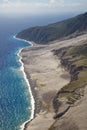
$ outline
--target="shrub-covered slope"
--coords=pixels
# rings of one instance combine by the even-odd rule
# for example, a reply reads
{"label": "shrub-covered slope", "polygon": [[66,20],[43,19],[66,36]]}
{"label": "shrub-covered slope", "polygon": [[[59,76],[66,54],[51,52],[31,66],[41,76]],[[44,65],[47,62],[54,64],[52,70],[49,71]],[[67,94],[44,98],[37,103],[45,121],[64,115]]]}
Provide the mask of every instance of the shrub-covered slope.
{"label": "shrub-covered slope", "polygon": [[42,43],[43,44],[47,44],[49,42],[63,38],[67,36],[71,35],[71,37],[74,37],[87,31],[87,13],[83,14],[82,14],[72,18],[59,22],[52,24],[50,24],[46,26],[39,26],[30,28],[23,31],[19,33],[18,33],[17,37],[31,41],[33,41],[40,44]]}

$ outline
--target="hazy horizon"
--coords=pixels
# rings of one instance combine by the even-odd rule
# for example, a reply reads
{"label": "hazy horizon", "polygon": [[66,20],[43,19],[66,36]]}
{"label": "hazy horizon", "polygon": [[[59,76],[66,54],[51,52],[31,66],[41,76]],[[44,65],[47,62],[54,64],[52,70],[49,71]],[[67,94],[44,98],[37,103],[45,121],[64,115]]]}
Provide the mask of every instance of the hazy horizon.
{"label": "hazy horizon", "polygon": [[22,16],[26,14],[31,15],[38,15],[53,14],[51,15],[56,14],[61,14],[68,13],[85,12],[87,9],[87,1],[85,0],[72,0],[74,1],[70,0],[0,0],[0,13],[2,14],[11,16],[16,15],[16,17],[18,16]]}
{"label": "hazy horizon", "polygon": [[[31,0],[0,0],[0,130],[19,130],[22,125],[32,117],[34,117],[34,104],[32,104],[32,100],[31,100],[33,96],[35,97],[36,95],[36,100],[34,101],[38,100],[35,107],[35,111],[36,113],[37,111],[39,115],[39,110],[43,112],[40,119],[42,123],[40,129],[43,125],[45,120],[41,119],[44,117],[47,117],[49,121],[43,126],[46,126],[48,122],[50,129],[52,124],[52,120],[51,117],[55,117],[49,112],[53,112],[51,108],[51,101],[48,105],[47,102],[52,100],[53,102],[53,96],[56,96],[57,91],[55,91],[57,86],[56,87],[57,82],[62,82],[62,77],[64,81],[64,83],[67,78],[65,73],[64,71],[64,76],[62,71],[62,69],[60,73],[60,68],[57,70],[60,65],[58,58],[53,54],[52,56],[52,50],[58,50],[59,46],[55,46],[54,44],[53,49],[52,48],[52,46],[42,47],[37,46],[28,53],[25,54],[25,50],[22,57],[19,52],[24,48],[32,45],[28,43],[30,42],[25,42],[24,40],[15,38],[12,36],[16,35],[23,30],[33,26],[41,26],[53,23],[67,19],[86,12],[87,6],[87,0]],[[64,25],[59,28],[56,29],[56,25],[54,28],[49,28],[47,32],[45,32],[43,28],[42,34],[38,29],[35,29],[35,34],[33,33],[32,32],[33,36],[37,37],[37,40],[40,36],[40,41],[37,43],[40,43],[42,39],[46,42],[50,41],[55,40],[55,37],[60,36],[64,36],[61,31],[63,30],[67,30],[66,31],[65,35],[69,33],[67,25],[65,23],[65,29],[64,29]],[[42,82],[37,82],[41,84],[42,84],[40,90],[42,91],[43,95],[38,96],[37,92],[40,92],[38,91],[30,93],[39,85],[36,82],[37,80]],[[75,53],[75,56],[71,55],[71,57],[75,59],[69,59],[69,62],[78,60]],[[47,76],[46,84],[47,84],[47,80],[53,81],[52,82],[48,82],[49,85],[43,85],[44,81],[45,81],[46,77],[43,76]],[[73,29],[73,21],[69,26],[70,30],[71,33]],[[27,74],[31,74],[31,75],[25,75],[24,70],[28,68],[28,72]],[[48,115],[44,115],[43,109],[44,110],[48,111]],[[35,79],[32,79],[33,75],[35,70],[36,71],[35,75],[36,75]],[[43,92],[43,87],[44,87],[46,86],[48,90]],[[51,89],[53,86],[53,91],[50,91],[50,84],[52,84]],[[33,80],[31,84],[31,82],[29,84],[28,79],[31,76],[31,78],[29,81]],[[47,100],[45,103],[44,96],[45,95],[47,96]],[[82,20],[82,25],[87,22],[85,21],[87,20]],[[53,78],[57,77],[58,76],[60,81],[56,81],[58,80],[57,78],[53,80]],[[42,79],[39,80],[39,75],[42,75]],[[74,79],[78,77],[77,72]],[[87,68],[81,65],[80,68]],[[33,88],[30,92],[30,85]],[[57,30],[58,29],[59,31],[60,31],[57,36]],[[85,43],[85,39],[83,42],[82,38],[82,43]],[[73,41],[70,41],[71,45],[72,45]],[[78,30],[76,34],[77,36],[79,31]],[[82,95],[83,94],[83,90],[81,90]],[[78,41],[75,41],[75,46],[77,42]],[[26,37],[27,37],[26,33],[22,35],[26,35]],[[48,34],[50,36],[50,40],[48,36]],[[84,54],[82,58],[86,56]],[[35,93],[36,94],[32,96],[31,95]],[[42,105],[44,101],[45,105]],[[64,109],[65,109],[67,105],[65,105]],[[38,125],[39,121],[38,123],[33,126]],[[74,27],[76,28],[77,23]],[[22,63],[24,61],[27,63]],[[65,100],[63,104],[67,101]],[[71,28],[70,26],[71,24],[72,26]],[[28,63],[29,63],[29,67],[28,67]],[[50,68],[49,64],[51,64]],[[27,68],[23,68],[26,66]],[[39,68],[40,66],[40,70],[39,72]],[[59,84],[60,87],[61,86],[60,83]],[[52,71],[52,73],[49,72]],[[80,93],[79,90],[78,93]],[[53,30],[52,32],[50,31]],[[66,43],[68,46],[67,42]],[[39,60],[41,59],[42,61]],[[48,64],[47,62],[48,59]],[[79,60],[78,63],[80,62]],[[77,67],[76,70],[78,69]],[[84,73],[83,71],[82,74]],[[45,74],[47,73],[48,75]],[[40,96],[40,101],[39,99]],[[49,126],[45,127],[46,128]],[[50,114],[50,118],[49,117]]]}
{"label": "hazy horizon", "polygon": [[17,17],[12,18],[14,17],[3,16],[5,15],[0,15],[0,34],[4,35],[2,34],[5,33],[9,31],[12,33],[17,33],[22,30],[33,26],[41,26],[53,23],[64,20],[65,19],[73,17],[77,15],[78,14],[70,13],[63,13],[65,14],[50,15],[51,14],[47,15],[37,15],[33,16],[27,15],[20,17],[15,18]]}
{"label": "hazy horizon", "polygon": [[47,25],[48,24],[64,20],[65,19],[70,18],[79,14],[84,13],[86,12],[87,2],[86,0],[72,0],[74,1],[68,0],[34,0],[0,0],[0,33],[4,33],[10,28],[11,33],[16,33],[22,30],[23,29],[33,26]]}

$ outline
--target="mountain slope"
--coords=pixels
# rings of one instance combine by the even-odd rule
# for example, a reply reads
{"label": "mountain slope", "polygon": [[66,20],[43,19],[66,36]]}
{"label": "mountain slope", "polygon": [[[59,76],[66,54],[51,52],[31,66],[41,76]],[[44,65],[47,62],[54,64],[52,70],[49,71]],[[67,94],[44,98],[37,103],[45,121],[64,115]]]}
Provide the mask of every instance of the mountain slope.
{"label": "mountain slope", "polygon": [[33,41],[40,44],[43,43],[45,44],[51,41],[57,40],[65,37],[68,36],[74,37],[83,33],[87,32],[87,12],[85,13],[72,18],[59,22],[52,24],[50,24],[46,26],[39,26],[30,28],[23,31],[19,33],[18,33],[17,37],[31,41]]}
{"label": "mountain slope", "polygon": [[[53,101],[57,101],[56,100],[60,102],[60,100],[62,105],[56,108],[56,113],[55,120],[56,120],[51,126],[49,130],[86,130],[87,128],[87,111],[86,113],[87,105],[87,70],[87,41],[86,44],[77,46],[71,46],[58,49],[54,50],[53,49],[54,55],[57,55],[61,60],[62,65],[68,70],[71,76],[71,80],[69,84],[65,85],[57,94],[56,99]],[[65,105],[69,105],[69,107],[65,108]],[[61,108],[63,108],[62,113],[61,110],[60,112]],[[68,111],[65,110],[69,109],[68,110]],[[66,103],[63,102],[65,101]]]}

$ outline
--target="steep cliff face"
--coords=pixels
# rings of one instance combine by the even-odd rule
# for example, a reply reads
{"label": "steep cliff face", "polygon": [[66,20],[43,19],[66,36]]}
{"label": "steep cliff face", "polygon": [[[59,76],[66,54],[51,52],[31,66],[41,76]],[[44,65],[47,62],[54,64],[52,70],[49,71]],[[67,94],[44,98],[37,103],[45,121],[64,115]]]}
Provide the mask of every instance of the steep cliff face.
{"label": "steep cliff face", "polygon": [[[70,19],[69,19],[59,22],[52,24],[50,24],[46,26],[39,26],[30,28],[23,31],[19,33],[18,33],[17,37],[19,37],[19,38],[31,41],[33,41],[40,44],[47,44],[49,42],[56,40],[61,39],[65,37],[70,38],[75,37],[86,32],[87,32],[87,13],[83,14],[77,16]],[[67,37],[68,36],[70,37]]]}
{"label": "steep cliff face", "polygon": [[[71,80],[69,84],[63,87],[57,94],[53,101],[53,103],[56,114],[54,117],[55,121],[53,125],[51,126],[49,130],[59,130],[57,129],[64,130],[80,130],[82,129],[87,130],[84,128],[86,125],[86,120],[84,120],[84,126],[80,126],[80,121],[83,124],[81,117],[78,117],[78,114],[79,110],[80,111],[82,115],[83,110],[83,106],[81,109],[80,107],[84,105],[86,107],[84,103],[85,101],[86,103],[85,98],[87,98],[85,94],[83,93],[87,93],[83,91],[85,91],[85,87],[87,84],[87,50],[87,44],[83,45],[74,47],[70,47],[62,48],[58,50],[53,50],[55,56],[56,55],[61,58],[61,63],[69,72],[71,76]],[[78,118],[78,120],[76,123],[73,115],[77,117],[75,117],[76,119]],[[74,109],[78,109],[76,108],[79,108],[76,113]],[[77,115],[77,116],[73,113],[71,112],[75,112]],[[71,116],[67,114],[71,114],[73,116]],[[86,113],[86,111],[83,112]],[[72,121],[72,122],[70,121],[71,119]],[[86,118],[85,116],[84,119]],[[83,99],[84,97],[84,101]],[[75,108],[74,107],[75,105]]]}

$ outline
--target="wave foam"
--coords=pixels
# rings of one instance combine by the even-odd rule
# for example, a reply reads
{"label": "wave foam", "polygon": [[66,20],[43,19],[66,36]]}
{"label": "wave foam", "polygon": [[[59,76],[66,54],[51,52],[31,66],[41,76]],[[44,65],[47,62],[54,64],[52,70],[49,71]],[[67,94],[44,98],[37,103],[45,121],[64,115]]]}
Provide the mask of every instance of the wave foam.
{"label": "wave foam", "polygon": [[[19,61],[21,64],[20,70],[23,72],[24,78],[28,86],[29,94],[30,92],[31,102],[31,110],[30,108],[31,112],[31,116],[30,119],[26,121],[20,126],[20,130],[24,130],[26,123],[30,122],[34,117],[35,103],[34,97],[33,97],[31,88],[30,87],[29,81],[26,74],[24,70],[24,65],[22,61],[22,56],[21,58],[20,54],[23,49],[24,48],[20,49],[17,55],[18,55],[19,59]],[[15,35],[14,38],[22,41],[27,42],[30,44],[31,44],[32,47],[34,45],[30,42],[26,40],[18,38],[17,39]]]}

